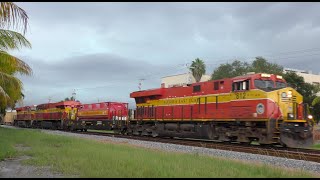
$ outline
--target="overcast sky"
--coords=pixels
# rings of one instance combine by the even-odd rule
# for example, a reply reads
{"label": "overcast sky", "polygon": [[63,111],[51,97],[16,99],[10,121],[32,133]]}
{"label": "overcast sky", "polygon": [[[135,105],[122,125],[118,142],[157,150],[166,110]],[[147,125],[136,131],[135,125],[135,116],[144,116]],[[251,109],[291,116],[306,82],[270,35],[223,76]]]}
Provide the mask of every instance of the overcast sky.
{"label": "overcast sky", "polygon": [[276,62],[286,67],[307,70],[311,70],[315,73],[319,73],[320,41],[320,3],[216,3],[164,3],[159,2],[141,3],[121,3],[99,2],[95,3],[39,2],[18,2],[17,4],[29,14],[29,29],[25,36],[32,44],[32,49],[23,49],[19,51],[11,51],[12,54],[22,59],[32,67],[34,73],[33,77],[22,77],[25,96],[24,105],[46,103],[50,97],[54,103],[72,95],[73,89],[76,89],[76,98],[85,104],[100,101],[125,101],[132,104],[133,100],[129,96],[130,92],[138,90],[139,79],[144,78],[142,89],[160,87],[161,77],[186,72],[187,68],[183,66],[198,57],[204,60],[207,65],[207,74],[211,74],[214,68],[221,63],[229,62],[236,58],[240,60],[251,61],[254,56],[263,56],[272,62]]}

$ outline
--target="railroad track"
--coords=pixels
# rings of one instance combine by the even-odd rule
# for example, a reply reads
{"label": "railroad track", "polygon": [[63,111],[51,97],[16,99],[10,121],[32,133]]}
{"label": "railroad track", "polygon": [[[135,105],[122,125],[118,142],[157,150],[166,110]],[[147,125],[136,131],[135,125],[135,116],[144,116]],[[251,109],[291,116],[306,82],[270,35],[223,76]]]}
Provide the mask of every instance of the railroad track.
{"label": "railroad track", "polygon": [[145,136],[136,136],[124,135],[112,133],[93,132],[87,131],[89,132],[73,132],[76,133],[85,134],[89,135],[108,136],[122,138],[137,140],[157,142],[174,144],[190,146],[198,147],[202,147],[212,149],[226,150],[231,151],[248,153],[255,154],[271,156],[280,157],[290,159],[302,160],[315,162],[320,163],[320,150],[309,149],[297,148],[289,148],[270,146],[250,145],[246,145],[234,143],[226,143],[209,140],[190,139],[176,138],[164,138],[154,137],[156,138]]}

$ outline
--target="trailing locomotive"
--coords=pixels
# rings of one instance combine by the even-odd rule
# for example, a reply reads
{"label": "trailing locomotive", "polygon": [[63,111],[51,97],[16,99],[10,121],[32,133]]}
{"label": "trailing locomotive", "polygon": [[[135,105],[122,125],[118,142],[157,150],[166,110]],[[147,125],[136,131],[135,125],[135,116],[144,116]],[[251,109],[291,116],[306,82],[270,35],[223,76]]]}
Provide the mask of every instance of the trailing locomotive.
{"label": "trailing locomotive", "polygon": [[231,141],[245,143],[250,143],[257,140],[260,144],[279,144],[291,147],[303,147],[313,144],[313,120],[312,116],[308,114],[308,109],[307,104],[303,104],[303,97],[294,89],[287,86],[285,81],[281,76],[270,74],[258,73],[260,74],[249,74],[232,78],[195,83],[185,86],[147,90],[134,92],[130,94],[130,98],[135,98],[136,105],[135,118],[129,122],[128,132],[137,135],[144,135],[192,138],[200,138],[224,141]]}
{"label": "trailing locomotive", "polygon": [[110,102],[104,102],[89,104],[82,104],[77,101],[63,101],[65,102],[40,104],[40,105],[32,107],[28,106],[19,108],[17,108],[17,117],[14,122],[14,125],[21,127],[43,128],[54,129],[61,129],[66,130],[77,131],[75,130],[87,131],[87,129],[103,129],[107,130],[120,129],[125,129],[128,111],[128,103]]}
{"label": "trailing locomotive", "polygon": [[60,127],[64,126],[68,127],[67,120],[68,122],[75,119],[74,115],[73,115],[77,105],[81,104],[80,103],[75,101],[65,101],[65,102],[41,104],[37,106],[27,106],[19,108],[16,108],[17,113],[17,117],[14,122],[15,125],[22,127],[44,128],[48,128],[57,129]]}
{"label": "trailing locomotive", "polygon": [[130,97],[135,99],[137,109],[133,110],[128,109],[128,103],[118,102],[106,102],[87,104],[82,104],[77,101],[70,101],[42,104],[35,107],[28,107],[17,108],[17,117],[13,124],[24,127],[45,128],[86,131],[88,129],[97,129],[112,130],[126,134],[167,137],[195,138],[244,143],[250,143],[255,140],[262,145],[278,144],[290,147],[305,147],[313,144],[313,126],[314,122],[312,116],[308,114],[308,105],[303,103],[303,98],[296,90],[287,86],[286,81],[279,75],[258,73],[235,77],[190,84],[183,86],[167,88],[162,87],[154,89],[132,92]]}

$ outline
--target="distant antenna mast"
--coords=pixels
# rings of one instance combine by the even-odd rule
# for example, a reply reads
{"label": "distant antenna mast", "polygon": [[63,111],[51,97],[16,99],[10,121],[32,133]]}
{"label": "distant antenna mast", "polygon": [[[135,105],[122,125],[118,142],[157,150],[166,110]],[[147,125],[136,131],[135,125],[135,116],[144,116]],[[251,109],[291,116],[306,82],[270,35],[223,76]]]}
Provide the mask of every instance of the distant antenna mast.
{"label": "distant antenna mast", "polygon": [[76,89],[73,89],[73,91],[72,95],[74,102],[76,99],[75,100],[76,95]]}
{"label": "distant antenna mast", "polygon": [[52,98],[51,95],[48,99],[48,103],[50,103],[52,99],[50,98]]}
{"label": "distant antenna mast", "polygon": [[140,80],[139,82],[139,86],[138,87],[140,92],[142,85],[142,81],[146,80],[144,79],[138,79]]}

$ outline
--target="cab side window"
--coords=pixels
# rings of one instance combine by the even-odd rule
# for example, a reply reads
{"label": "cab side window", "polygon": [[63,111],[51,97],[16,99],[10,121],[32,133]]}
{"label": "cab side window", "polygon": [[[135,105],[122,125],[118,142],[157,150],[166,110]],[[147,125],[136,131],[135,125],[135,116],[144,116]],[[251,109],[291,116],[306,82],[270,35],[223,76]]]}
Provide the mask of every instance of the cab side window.
{"label": "cab side window", "polygon": [[232,90],[235,91],[240,91],[249,90],[250,88],[250,80],[246,80],[244,81],[234,82],[232,86]]}
{"label": "cab side window", "polygon": [[201,86],[199,85],[195,85],[197,86],[193,86],[193,92],[200,92],[201,90]]}

